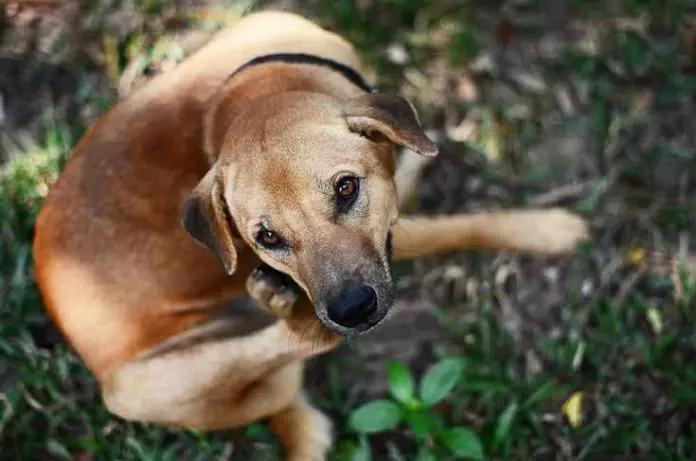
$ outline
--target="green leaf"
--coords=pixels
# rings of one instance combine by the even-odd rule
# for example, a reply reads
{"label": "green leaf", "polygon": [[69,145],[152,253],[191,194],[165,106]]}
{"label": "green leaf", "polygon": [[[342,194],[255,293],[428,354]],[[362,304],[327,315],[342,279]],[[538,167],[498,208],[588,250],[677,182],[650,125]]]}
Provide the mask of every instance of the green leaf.
{"label": "green leaf", "polygon": [[395,429],[401,421],[403,416],[401,408],[393,402],[386,400],[377,400],[363,405],[352,412],[349,418],[349,426],[356,432],[366,434],[370,434]]}
{"label": "green leaf", "polygon": [[499,417],[495,431],[494,440],[494,446],[497,447],[506,439],[510,431],[510,429],[518,410],[518,406],[517,402],[512,402]]}
{"label": "green leaf", "polygon": [[437,459],[435,455],[428,448],[424,447],[420,450],[420,451],[417,456],[416,461],[437,461]]}
{"label": "green leaf", "polygon": [[421,410],[408,413],[406,417],[406,422],[416,438],[421,440],[426,438],[443,427],[443,423],[440,417],[428,409]]}
{"label": "green leaf", "polygon": [[335,457],[336,461],[372,461],[371,452],[369,442],[366,436],[361,435],[358,440],[343,440],[336,446],[335,453]]}
{"label": "green leaf", "polygon": [[[249,439],[256,440],[261,440],[267,438],[270,434],[269,430],[265,425],[258,423],[252,423],[246,427],[244,431],[245,433],[245,437]],[[198,433],[199,438],[200,437],[201,433]]]}
{"label": "green leaf", "polygon": [[475,460],[483,460],[484,457],[482,444],[478,436],[468,429],[463,427],[455,427],[444,430],[440,435],[440,441],[453,453],[459,456]]}
{"label": "green leaf", "polygon": [[439,402],[447,396],[452,390],[460,379],[464,368],[464,363],[462,359],[456,358],[450,358],[443,360],[429,368],[422,379],[420,389],[421,399],[425,405],[431,406]]}
{"label": "green leaf", "polygon": [[369,442],[366,437],[362,436],[360,439],[360,444],[353,452],[350,461],[372,461],[371,451],[370,447]]}
{"label": "green leaf", "polygon": [[413,377],[410,371],[402,361],[391,360],[388,364],[388,380],[390,392],[395,399],[405,404],[410,405],[415,397],[415,386]]}
{"label": "green leaf", "polygon": [[68,450],[62,443],[55,439],[48,439],[46,447],[48,452],[53,455],[60,459],[72,460],[72,456]]}

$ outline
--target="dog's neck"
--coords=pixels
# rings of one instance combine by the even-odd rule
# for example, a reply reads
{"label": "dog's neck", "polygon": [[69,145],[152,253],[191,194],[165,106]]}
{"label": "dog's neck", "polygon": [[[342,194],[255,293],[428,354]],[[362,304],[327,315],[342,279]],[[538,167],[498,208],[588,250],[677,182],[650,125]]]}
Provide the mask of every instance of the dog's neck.
{"label": "dog's neck", "polygon": [[373,89],[356,70],[344,64],[319,56],[302,53],[278,53],[260,56],[249,61],[237,69],[228,79],[228,81],[240,73],[252,67],[262,65],[268,63],[279,63],[318,66],[327,68],[339,73],[356,86],[368,93],[374,91]]}
{"label": "dog's neck", "polygon": [[227,131],[237,117],[247,108],[252,107],[259,101],[275,94],[292,91],[311,91],[329,95],[342,102],[373,90],[357,71],[343,64],[324,58],[303,54],[273,54],[258,57],[241,66],[229,77],[211,101],[210,108],[204,116],[204,150],[210,165],[215,163]]}

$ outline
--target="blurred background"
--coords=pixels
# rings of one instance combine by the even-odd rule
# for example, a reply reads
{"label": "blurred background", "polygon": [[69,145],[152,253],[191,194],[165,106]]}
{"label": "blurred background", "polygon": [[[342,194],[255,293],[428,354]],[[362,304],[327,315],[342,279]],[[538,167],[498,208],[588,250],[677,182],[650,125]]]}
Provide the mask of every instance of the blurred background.
{"label": "blurred background", "polygon": [[95,382],[45,316],[34,286],[30,245],[35,214],[68,154],[85,130],[118,99],[161,72],[167,72],[244,12],[270,8],[296,11],[347,37],[361,52],[379,89],[401,92],[418,106],[423,123],[441,139],[441,156],[427,168],[409,211],[422,214],[530,206],[564,206],[585,215],[593,226],[593,242],[581,248],[577,257],[560,261],[501,254],[466,252],[399,266],[397,314],[383,328],[313,362],[308,372],[309,395],[335,419],[337,440],[334,460],[693,460],[696,452],[696,51],[696,0],[434,0],[296,0],[245,2],[226,0],[0,0],[0,460],[278,460],[281,450],[265,426],[257,423],[241,430],[207,434],[128,423],[108,414],[101,404]]}

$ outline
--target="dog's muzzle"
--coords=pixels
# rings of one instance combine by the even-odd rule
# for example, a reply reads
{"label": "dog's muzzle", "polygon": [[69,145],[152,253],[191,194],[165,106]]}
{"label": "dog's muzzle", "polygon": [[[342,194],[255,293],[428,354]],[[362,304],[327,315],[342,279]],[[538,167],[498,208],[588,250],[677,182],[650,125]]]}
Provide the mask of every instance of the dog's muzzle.
{"label": "dog's muzzle", "polygon": [[374,289],[368,285],[356,283],[349,283],[342,291],[337,298],[327,304],[327,315],[330,320],[340,326],[346,328],[355,328],[362,325],[369,326],[375,322],[375,314],[377,311],[378,302],[377,295]]}

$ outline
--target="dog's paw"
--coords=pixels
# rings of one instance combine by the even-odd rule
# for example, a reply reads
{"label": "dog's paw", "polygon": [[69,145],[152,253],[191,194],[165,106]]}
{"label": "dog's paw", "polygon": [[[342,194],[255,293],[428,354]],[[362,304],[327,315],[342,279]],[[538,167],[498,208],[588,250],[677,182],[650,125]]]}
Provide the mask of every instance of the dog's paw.
{"label": "dog's paw", "polygon": [[300,451],[293,453],[289,453],[289,461],[325,461],[332,446],[332,424],[329,418],[325,415],[317,410],[312,410],[312,431],[306,442],[307,445]]}
{"label": "dog's paw", "polygon": [[543,211],[541,216],[539,216],[538,226],[534,235],[538,242],[541,251],[550,255],[559,255],[568,254],[574,252],[579,244],[588,240],[590,235],[587,222],[581,217],[562,208],[554,208]]}
{"label": "dog's paw", "polygon": [[330,418],[320,411],[307,403],[297,407],[295,422],[297,430],[297,445],[288,451],[288,461],[325,461],[333,444],[333,424]]}
{"label": "dog's paw", "polygon": [[262,308],[281,318],[286,318],[292,315],[294,306],[299,297],[298,287],[290,277],[276,270],[265,264],[261,264],[247,277],[246,287],[249,294]]}

